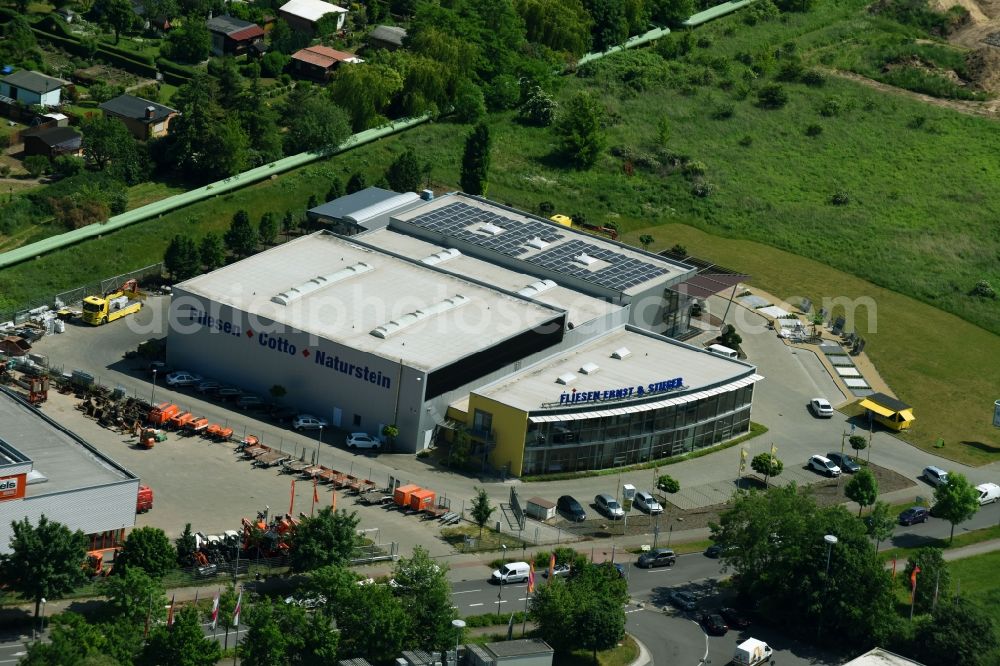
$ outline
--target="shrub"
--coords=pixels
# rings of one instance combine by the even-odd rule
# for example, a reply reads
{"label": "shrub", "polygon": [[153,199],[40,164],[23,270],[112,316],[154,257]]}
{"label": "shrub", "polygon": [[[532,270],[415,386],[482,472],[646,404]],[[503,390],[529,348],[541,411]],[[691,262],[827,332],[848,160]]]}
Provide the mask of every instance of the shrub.
{"label": "shrub", "polygon": [[850,197],[848,193],[844,191],[838,191],[832,195],[830,202],[834,205],[839,206],[847,206],[850,202]]}
{"label": "shrub", "polygon": [[772,20],[778,17],[780,13],[778,7],[774,4],[773,0],[759,0],[741,12],[744,23],[750,26],[754,26],[758,23]]}
{"label": "shrub", "polygon": [[827,117],[832,117],[839,116],[843,108],[843,104],[839,97],[827,97],[820,106],[820,115]]}
{"label": "shrub", "polygon": [[995,299],[996,297],[996,293],[990,282],[984,279],[977,282],[971,293],[972,295],[984,298]]}
{"label": "shrub", "polygon": [[745,135],[738,141],[739,145],[745,147],[749,147],[752,145],[753,141],[752,137],[749,135]]}
{"label": "shrub", "polygon": [[758,103],[760,107],[767,109],[778,109],[783,107],[788,103],[789,97],[782,85],[775,83],[766,83],[757,93]]}
{"label": "shrub", "polygon": [[698,198],[707,198],[714,192],[715,186],[708,182],[703,181],[692,184],[691,193]]}
{"label": "shrub", "polygon": [[707,167],[703,162],[695,160],[686,162],[682,168],[682,172],[685,177],[691,178],[703,176],[707,173]]}
{"label": "shrub", "polygon": [[803,84],[813,87],[820,87],[826,84],[826,78],[820,71],[813,69],[811,69],[804,72],[800,79]]}
{"label": "shrub", "polygon": [[806,127],[805,132],[806,136],[813,137],[819,136],[823,132],[823,128],[817,124],[811,124]]}
{"label": "shrub", "polygon": [[734,115],[735,107],[731,102],[724,102],[715,106],[711,114],[712,118],[717,120],[728,119]]}
{"label": "shrub", "polygon": [[698,48],[707,49],[711,48],[713,45],[713,40],[709,34],[703,34],[697,39],[696,44]]}
{"label": "shrub", "polygon": [[49,158],[43,155],[32,155],[24,159],[23,162],[25,168],[32,177],[37,178],[47,172],[51,166]]}
{"label": "shrub", "polygon": [[522,121],[528,124],[545,127],[551,125],[555,118],[557,105],[553,97],[538,86],[532,86],[527,95],[525,102],[520,108],[519,117]]}

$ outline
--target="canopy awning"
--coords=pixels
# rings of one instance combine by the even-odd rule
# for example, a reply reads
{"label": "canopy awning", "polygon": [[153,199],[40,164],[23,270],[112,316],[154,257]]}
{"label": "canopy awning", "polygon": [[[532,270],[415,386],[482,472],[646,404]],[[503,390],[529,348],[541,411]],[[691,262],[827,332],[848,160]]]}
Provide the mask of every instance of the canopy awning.
{"label": "canopy awning", "polygon": [[861,406],[884,417],[888,417],[896,413],[892,410],[875,403],[868,399],[865,399],[860,402],[860,406]]}
{"label": "canopy awning", "polygon": [[900,412],[899,411],[899,415],[903,421],[910,422],[915,420],[915,416],[913,414],[911,409],[907,409]]}

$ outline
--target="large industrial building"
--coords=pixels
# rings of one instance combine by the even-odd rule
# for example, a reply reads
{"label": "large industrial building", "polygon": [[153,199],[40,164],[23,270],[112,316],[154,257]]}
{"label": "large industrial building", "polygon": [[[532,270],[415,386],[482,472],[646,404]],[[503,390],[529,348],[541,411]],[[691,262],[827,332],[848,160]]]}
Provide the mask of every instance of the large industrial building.
{"label": "large industrial building", "polygon": [[[693,267],[602,238],[598,238],[476,197],[456,193],[418,204],[409,197],[379,207],[379,225],[347,238],[324,230],[175,286],[171,306],[167,362],[266,396],[275,384],[285,388],[284,403],[321,417],[341,431],[378,433],[389,423],[400,428],[395,450],[416,452],[457,431],[467,433],[484,463],[516,475],[612,466],[676,454],[723,441],[748,430],[754,383],[761,378],[752,366],[667,338],[688,327],[687,284],[697,277]],[[343,205],[336,216],[351,217]]]}
{"label": "large industrial building", "polygon": [[58,424],[6,388],[0,386],[0,554],[10,552],[9,544],[13,531],[10,523],[27,519],[35,526],[42,515],[73,530],[80,530],[89,537],[89,549],[96,550],[120,543],[123,531],[134,526],[139,479],[115,462],[103,455],[81,438]]}

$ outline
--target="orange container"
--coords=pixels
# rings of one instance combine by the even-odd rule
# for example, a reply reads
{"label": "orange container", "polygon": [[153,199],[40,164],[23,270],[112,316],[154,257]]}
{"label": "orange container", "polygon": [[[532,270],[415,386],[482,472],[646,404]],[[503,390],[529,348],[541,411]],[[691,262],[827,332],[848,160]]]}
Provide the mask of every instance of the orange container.
{"label": "orange container", "polygon": [[420,487],[414,484],[407,484],[396,488],[393,495],[394,503],[402,507],[406,507],[409,506],[411,496],[413,492],[420,490]]}
{"label": "orange container", "polygon": [[420,489],[410,493],[410,501],[409,505],[411,509],[418,511],[424,511],[433,508],[435,497],[435,492],[427,489]]}
{"label": "orange container", "polygon": [[151,410],[148,419],[154,425],[162,425],[180,412],[180,408],[174,404],[165,402],[158,405]]}
{"label": "orange container", "polygon": [[195,419],[195,416],[189,412],[185,412],[171,417],[169,422],[171,426],[178,429],[184,427],[188,423]]}

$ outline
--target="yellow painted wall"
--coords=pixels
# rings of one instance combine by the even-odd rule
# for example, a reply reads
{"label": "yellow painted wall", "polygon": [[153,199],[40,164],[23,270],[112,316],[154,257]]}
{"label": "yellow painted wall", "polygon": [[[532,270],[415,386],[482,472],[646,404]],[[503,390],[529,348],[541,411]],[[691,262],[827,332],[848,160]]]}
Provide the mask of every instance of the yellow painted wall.
{"label": "yellow painted wall", "polygon": [[490,456],[490,461],[493,466],[500,468],[510,464],[510,474],[517,476],[522,474],[528,413],[527,412],[473,393],[469,396],[469,404],[466,423],[470,430],[474,425],[475,409],[492,414],[492,427],[496,441],[496,445]]}

